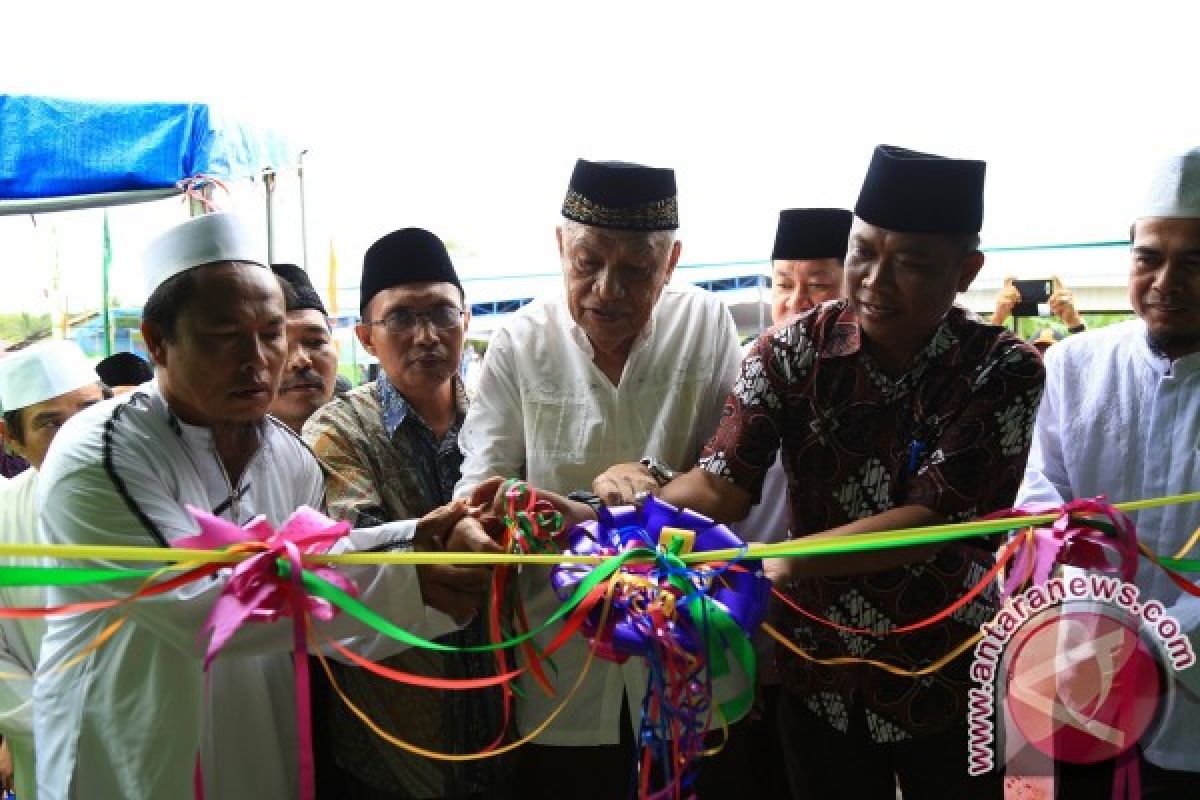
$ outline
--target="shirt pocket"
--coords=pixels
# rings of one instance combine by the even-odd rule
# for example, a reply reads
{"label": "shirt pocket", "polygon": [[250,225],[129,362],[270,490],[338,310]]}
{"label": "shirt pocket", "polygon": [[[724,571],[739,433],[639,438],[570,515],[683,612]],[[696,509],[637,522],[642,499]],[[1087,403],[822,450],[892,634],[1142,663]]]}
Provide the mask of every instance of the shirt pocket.
{"label": "shirt pocket", "polygon": [[548,456],[557,461],[578,461],[584,458],[585,431],[587,426],[587,404],[577,399],[554,397],[544,393],[526,398],[524,406],[526,437],[526,447],[529,452]]}

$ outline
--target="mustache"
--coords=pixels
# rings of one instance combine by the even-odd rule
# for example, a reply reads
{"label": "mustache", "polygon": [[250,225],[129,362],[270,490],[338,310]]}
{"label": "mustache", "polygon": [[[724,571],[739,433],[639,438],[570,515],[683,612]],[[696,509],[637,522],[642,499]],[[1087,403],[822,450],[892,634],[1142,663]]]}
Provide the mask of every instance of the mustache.
{"label": "mustache", "polygon": [[411,362],[427,358],[436,358],[444,360],[450,356],[445,348],[437,347],[421,349],[415,349],[409,352],[406,360]]}
{"label": "mustache", "polygon": [[306,384],[313,384],[317,385],[323,389],[325,388],[325,382],[320,374],[315,369],[308,368],[295,373],[281,381],[280,387],[280,391],[285,391],[299,385]]}

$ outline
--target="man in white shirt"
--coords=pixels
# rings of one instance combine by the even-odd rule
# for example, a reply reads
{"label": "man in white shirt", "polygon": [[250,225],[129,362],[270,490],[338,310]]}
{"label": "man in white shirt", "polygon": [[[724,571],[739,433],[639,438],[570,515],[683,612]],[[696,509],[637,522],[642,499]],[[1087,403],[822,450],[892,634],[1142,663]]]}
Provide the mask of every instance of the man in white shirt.
{"label": "man in white shirt", "polygon": [[[673,171],[622,163],[596,163],[579,160],[572,175],[557,233],[566,293],[531,302],[492,336],[482,367],[477,400],[468,413],[459,442],[465,457],[456,494],[463,495],[492,475],[522,477],[537,486],[564,493],[586,489],[610,467],[648,458],[657,474],[691,465],[714,427],[740,359],[735,328],[730,313],[716,297],[699,289],[668,286],[679,257],[677,196]],[[634,658],[622,666],[596,659],[574,699],[525,753],[531,767],[522,774],[528,797],[561,797],[564,789],[578,797],[619,797],[627,794],[634,771],[632,723],[638,716],[646,683],[645,669]],[[529,683],[517,706],[518,728],[523,735],[545,720],[573,685],[586,658],[586,645],[580,636],[554,655],[557,671],[546,670],[558,693],[551,698]],[[533,626],[559,607],[546,570],[525,568],[518,581]],[[635,466],[608,475],[615,482],[655,486],[649,467]]]}
{"label": "man in white shirt", "polygon": [[[266,413],[279,384],[286,350],[284,298],[257,245],[233,216],[213,213],[178,225],[150,244],[144,259],[147,295],[142,331],[156,367],[156,378],[133,393],[92,407],[65,425],[41,472],[37,500],[43,534],[51,544],[168,545],[199,530],[185,506],[197,506],[242,526],[260,514],[277,527],[300,505],[322,506],[323,482],[319,465],[295,434]],[[34,686],[34,729],[39,751],[38,786],[43,798],[176,800],[192,795],[194,758],[201,749],[210,797],[259,799],[295,796],[298,790],[294,679],[287,654],[292,648],[292,621],[248,624],[232,637],[211,669],[206,706],[200,630],[227,579],[224,574],[117,609],[50,619]],[[366,602],[403,627],[430,638],[454,630],[455,624],[432,606],[462,620],[481,603],[489,574],[482,568],[345,567]],[[432,548],[465,513],[463,506],[446,506],[423,518],[355,531],[337,543],[337,549]],[[341,615],[318,627],[329,637],[348,638],[369,657],[395,652],[399,646]],[[50,588],[47,602],[59,604],[126,596],[128,585]],[[478,526],[458,526],[446,547],[466,549],[496,548]],[[97,650],[83,650],[122,616],[126,621]],[[63,562],[112,567],[110,561]],[[442,588],[457,580],[461,592]]]}
{"label": "man in white shirt", "polygon": [[[1130,300],[1138,319],[1071,336],[1045,351],[1046,387],[1018,502],[1062,502],[1105,494],[1116,502],[1195,491],[1200,485],[1200,224],[1200,147],[1170,160],[1158,174],[1131,231]],[[1160,724],[1140,741],[1143,797],[1200,797],[1200,749],[1195,744],[1200,717],[1200,669],[1193,666],[1174,675],[1177,691]],[[1187,504],[1140,511],[1134,516],[1140,539],[1156,554],[1174,556],[1200,524],[1200,504]],[[1143,558],[1135,578],[1143,602],[1153,597],[1162,603],[1200,650],[1200,600],[1181,591],[1167,576]],[[1087,766],[1060,764],[1059,797],[1102,797],[1111,793],[1113,762]]]}
{"label": "man in white shirt", "polygon": [[[7,544],[30,544],[39,543],[37,514],[34,502],[39,471],[53,439],[66,420],[109,395],[76,342],[52,341],[33,345],[0,361],[0,405],[5,409],[0,434],[11,440],[16,451],[30,462],[31,467],[9,482],[0,483],[0,542]],[[4,618],[0,620],[0,672],[13,677],[0,678],[0,732],[12,756],[15,791],[22,800],[36,798],[32,700],[33,677],[46,624],[42,619]],[[46,593],[40,587],[0,587],[0,607],[43,607]],[[0,563],[11,566],[30,566],[30,559],[0,556]]]}

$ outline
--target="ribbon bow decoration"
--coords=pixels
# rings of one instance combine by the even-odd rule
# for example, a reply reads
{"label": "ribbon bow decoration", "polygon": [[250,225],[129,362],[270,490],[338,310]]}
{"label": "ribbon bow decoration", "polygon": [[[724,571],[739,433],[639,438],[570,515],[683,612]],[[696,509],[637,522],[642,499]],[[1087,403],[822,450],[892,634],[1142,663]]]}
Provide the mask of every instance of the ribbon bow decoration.
{"label": "ribbon bow decoration", "polygon": [[[1060,516],[1047,528],[1038,528],[1025,532],[1023,541],[1014,555],[1012,568],[1004,584],[1002,596],[1012,596],[1027,580],[1036,585],[1046,583],[1056,565],[1067,565],[1097,571],[1118,573],[1123,581],[1132,581],[1137,571],[1139,550],[1135,526],[1130,518],[1107,502],[1104,496],[1074,500],[1058,507],[1050,504],[1031,504],[1019,509],[1000,512],[999,517],[1038,515],[1057,512]],[[1109,552],[1115,556],[1115,565],[1109,557]]]}
{"label": "ribbon bow decoration", "polygon": [[[258,553],[236,565],[203,630],[211,634],[204,662],[205,670],[229,639],[246,621],[273,622],[291,615],[303,638],[303,616],[306,611],[321,620],[332,619],[335,608],[325,600],[308,596],[302,588],[302,555],[323,554],[349,530],[349,522],[336,523],[313,509],[303,506],[293,513],[278,531],[261,515],[242,527],[189,505],[189,511],[201,526],[201,533],[174,541],[174,546],[182,548],[215,549]],[[356,586],[332,567],[317,567],[310,570],[350,594],[357,594]],[[282,557],[287,563],[286,575],[281,573],[279,562]]]}
{"label": "ribbon bow decoration", "polygon": [[[205,671],[229,639],[246,621],[273,622],[288,616],[292,617],[299,754],[301,800],[311,800],[314,792],[308,659],[305,620],[310,613],[319,620],[330,620],[337,611],[328,601],[308,595],[303,588],[303,555],[323,554],[349,530],[349,522],[336,523],[308,506],[301,506],[276,531],[262,515],[241,527],[190,505],[186,507],[200,525],[201,533],[174,541],[179,548],[226,549],[232,552],[257,552],[235,566],[202,630],[210,635],[204,662]],[[331,567],[314,567],[311,571],[351,595],[358,595],[354,583]],[[196,797],[203,799],[203,784],[197,758],[195,783]]]}

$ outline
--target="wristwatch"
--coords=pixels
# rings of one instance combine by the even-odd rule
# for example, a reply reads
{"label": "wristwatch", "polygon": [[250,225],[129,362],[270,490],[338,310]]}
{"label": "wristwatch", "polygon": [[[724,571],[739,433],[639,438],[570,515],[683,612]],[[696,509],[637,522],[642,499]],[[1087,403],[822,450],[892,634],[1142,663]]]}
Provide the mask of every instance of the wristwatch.
{"label": "wristwatch", "polygon": [[1078,325],[1070,327],[1067,330],[1069,334],[1077,334],[1086,331],[1086,324],[1081,321]]}
{"label": "wristwatch", "polygon": [[604,508],[604,504],[595,492],[584,490],[572,491],[567,495],[567,499],[587,504],[598,517],[601,509]]}
{"label": "wristwatch", "polygon": [[647,468],[651,475],[660,487],[665,486],[677,477],[678,473],[652,457],[646,457],[640,460],[641,465]]}

